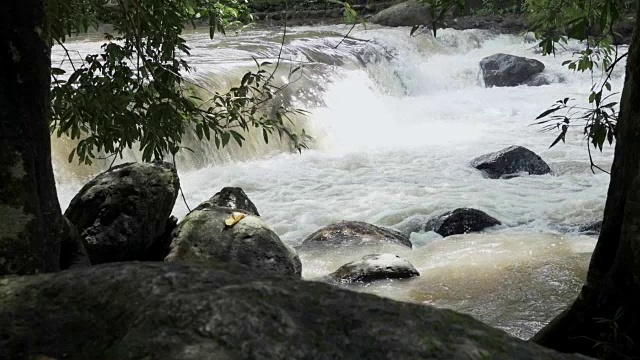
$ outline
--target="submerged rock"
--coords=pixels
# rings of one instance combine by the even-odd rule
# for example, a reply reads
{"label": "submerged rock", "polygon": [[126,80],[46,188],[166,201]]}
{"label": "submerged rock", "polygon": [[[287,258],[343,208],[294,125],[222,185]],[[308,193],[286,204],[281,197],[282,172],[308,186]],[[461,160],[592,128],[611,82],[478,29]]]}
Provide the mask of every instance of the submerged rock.
{"label": "submerged rock", "polygon": [[521,146],[512,146],[499,151],[483,155],[471,161],[471,165],[485,174],[490,178],[494,179],[517,176],[522,173],[533,175],[539,175],[550,174],[551,170],[547,163],[539,156],[533,152]]}
{"label": "submerged rock", "polygon": [[353,292],[322,283],[264,276],[224,264],[209,268],[169,263],[123,263],[43,275],[5,278],[0,284],[0,355],[7,359],[47,358],[76,360],[139,359],[186,360],[235,359],[404,359],[580,359],[584,357],[560,353],[516,338],[466,315],[429,306],[395,301],[368,294]]}
{"label": "submerged rock", "polygon": [[408,261],[394,254],[373,254],[362,257],[362,259],[351,262],[342,266],[328,277],[338,282],[346,283],[351,282],[371,282],[376,280],[389,279],[401,279],[414,277],[420,275],[413,265]]}
{"label": "submerged rock", "polygon": [[381,25],[394,27],[403,26],[428,25],[431,21],[431,17],[428,4],[421,3],[416,0],[410,0],[392,6],[381,11],[369,19],[370,22]]}
{"label": "submerged rock", "polygon": [[76,226],[82,238],[92,264],[123,261],[140,260],[145,252],[164,231],[178,194],[179,182],[177,172],[171,164],[164,162],[159,162],[151,164],[129,163],[117,166],[99,175],[83,187],[70,204],[64,215]]}
{"label": "submerged rock", "polygon": [[[209,202],[205,202],[192,211],[181,221],[173,232],[170,252],[165,260],[173,262],[194,263],[212,265],[220,262],[238,264],[243,265],[260,272],[301,277],[301,263],[297,253],[293,248],[285,244],[278,236],[261,218],[246,211],[213,206]],[[230,221],[232,217],[236,219]]]}
{"label": "submerged rock", "polygon": [[433,221],[433,230],[444,237],[459,234],[463,234],[482,231],[486,228],[497,225],[501,225],[501,222],[480,210],[469,208],[459,208],[446,213],[440,216]]}
{"label": "submerged rock", "polygon": [[377,245],[383,243],[391,243],[406,246],[411,248],[412,244],[408,237],[397,231],[358,221],[344,221],[327,226],[313,233],[303,241],[302,247],[329,246],[348,246]]}
{"label": "submerged rock", "polygon": [[260,216],[256,207],[243,190],[241,187],[225,187],[206,202],[214,206],[243,210],[258,216]]}
{"label": "submerged rock", "polygon": [[[521,85],[526,83],[536,75],[542,72],[545,67],[543,63],[537,60],[506,54],[495,54],[481,59],[480,66],[482,71],[485,84],[488,88],[496,86],[500,87]],[[543,85],[541,81],[537,81],[531,80],[531,85]]]}
{"label": "submerged rock", "polygon": [[579,232],[583,233],[587,235],[599,235],[601,231],[602,225],[602,220],[598,220],[600,221],[595,221],[591,223],[583,225],[579,227]]}

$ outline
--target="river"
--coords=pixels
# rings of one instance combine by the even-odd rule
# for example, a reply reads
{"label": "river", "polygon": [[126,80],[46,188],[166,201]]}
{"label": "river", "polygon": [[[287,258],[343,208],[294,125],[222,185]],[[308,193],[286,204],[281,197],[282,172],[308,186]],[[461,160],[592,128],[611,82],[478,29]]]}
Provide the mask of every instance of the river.
{"label": "river", "polygon": [[[296,246],[318,228],[342,220],[359,220],[390,227],[401,227],[414,217],[428,218],[459,207],[476,207],[501,220],[504,224],[481,233],[442,238],[434,233],[411,233],[414,250],[391,247],[301,253],[304,278],[311,280],[330,273],[343,264],[373,252],[392,252],[409,259],[422,275],[415,279],[349,286],[354,289],[396,299],[456,309],[526,339],[570,303],[579,291],[596,238],[578,233],[578,226],[602,218],[609,175],[590,171],[586,144],[580,128],[568,133],[567,142],[548,149],[555,134],[541,132],[539,127],[531,125],[536,116],[557,100],[568,97],[584,102],[589,94],[592,74],[571,72],[561,65],[581,45],[571,41],[553,57],[539,55],[535,43],[527,42],[524,36],[500,35],[478,30],[441,30],[436,40],[428,34],[409,37],[410,28],[383,28],[367,25],[367,29],[358,26],[337,48],[350,26],[300,27],[288,29],[278,81],[292,83],[284,95],[288,103],[311,112],[295,126],[306,129],[316,139],[302,155],[291,151],[287,143],[275,141],[265,146],[261,136],[251,136],[245,147],[216,152],[210,144],[189,143],[197,154],[182,154],[177,163],[186,200],[192,207],[226,186],[241,186],[257,206],[261,214],[286,243]],[[278,59],[282,31],[257,28],[210,41],[206,32],[193,31],[186,36],[192,49],[193,79],[213,89],[225,89],[255,64],[252,55],[261,61]],[[478,63],[483,57],[500,52],[530,57],[542,61],[553,84],[539,87],[484,88]],[[554,175],[520,177],[508,180],[490,180],[468,165],[474,157],[512,145],[522,145],[538,153],[554,169]],[[56,139],[53,143],[54,166],[63,210],[88,177],[100,169],[66,164],[70,142]],[[90,38],[69,42],[69,48],[82,54],[95,51],[102,43]],[[594,153],[595,162],[608,168],[613,157],[613,148]],[[621,91],[623,66],[619,66],[613,77],[614,91]],[[304,63],[299,78],[285,79],[288,69]],[[188,212],[180,197],[173,211],[180,219]],[[54,64],[62,60],[63,52],[56,47],[53,54]]]}

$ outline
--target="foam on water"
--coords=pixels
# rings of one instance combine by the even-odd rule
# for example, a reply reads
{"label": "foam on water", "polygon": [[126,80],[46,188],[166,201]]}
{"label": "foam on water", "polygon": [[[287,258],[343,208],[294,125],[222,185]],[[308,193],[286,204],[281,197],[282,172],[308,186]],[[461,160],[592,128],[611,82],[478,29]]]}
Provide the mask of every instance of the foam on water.
{"label": "foam on water", "polygon": [[[225,186],[241,186],[258,207],[263,217],[286,242],[295,246],[320,227],[342,220],[358,220],[394,227],[415,216],[431,217],[459,207],[480,208],[504,223],[482,234],[454,236],[442,240],[436,233],[411,234],[417,249],[388,248],[342,249],[320,252],[301,253],[304,278],[315,279],[367,254],[389,252],[410,260],[423,276],[405,281],[387,281],[352,288],[398,299],[454,308],[471,314],[524,338],[529,336],[570,302],[580,288],[595,239],[573,233],[561,234],[558,229],[584,224],[601,218],[609,179],[606,173],[590,173],[588,156],[580,129],[569,133],[566,144],[547,148],[555,136],[530,125],[536,116],[557,100],[565,97],[586,100],[591,84],[591,75],[571,73],[560,65],[580,44],[572,43],[555,57],[542,57],[523,37],[491,34],[487,32],[443,30],[438,40],[427,36],[409,37],[409,28],[356,30],[348,42],[334,49],[347,27],[294,28],[283,56],[288,60],[309,62],[306,77],[290,95],[290,101],[311,111],[307,124],[318,143],[301,155],[254,146],[251,153],[235,157],[231,151],[224,159],[208,160],[215,164],[179,174],[188,204],[195,206]],[[203,33],[189,36],[198,75],[221,72],[211,80],[221,84],[250,65],[252,53],[267,59],[277,56],[280,34],[264,29],[237,37],[210,42]],[[546,63],[545,72],[555,83],[543,87],[484,88],[478,63],[483,57],[499,52],[536,58]],[[528,176],[505,180],[488,180],[468,164],[474,157],[512,145],[523,145],[543,156],[557,175]],[[60,164],[56,164],[61,203],[66,206],[81,184]],[[612,147],[593,154],[596,162],[607,168],[613,157]],[[622,65],[614,77],[614,91],[621,90]],[[188,210],[179,200],[173,213],[181,218]]]}

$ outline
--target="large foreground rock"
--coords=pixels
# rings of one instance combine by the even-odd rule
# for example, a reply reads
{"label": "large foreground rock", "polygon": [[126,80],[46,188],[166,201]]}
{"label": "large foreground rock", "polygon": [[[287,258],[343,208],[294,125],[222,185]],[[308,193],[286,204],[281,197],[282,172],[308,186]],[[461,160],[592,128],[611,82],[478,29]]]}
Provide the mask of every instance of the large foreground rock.
{"label": "large foreground rock", "polygon": [[480,65],[482,71],[485,84],[488,88],[496,86],[500,87],[521,85],[526,83],[531,80],[530,85],[543,85],[540,81],[534,79],[534,76],[542,72],[545,67],[543,63],[537,60],[506,54],[499,53],[486,57],[481,60]]}
{"label": "large foreground rock", "polygon": [[403,26],[428,25],[431,21],[430,11],[428,5],[419,2],[415,0],[410,0],[395,5],[381,11],[369,19],[369,21],[376,24],[395,27]]}
{"label": "large foreground rock", "polygon": [[[275,274],[301,276],[301,263],[296,251],[291,247],[282,242],[276,233],[259,217],[248,212],[215,206],[207,201],[200,205],[186,216],[173,232],[170,252],[165,260],[170,261],[190,263],[211,264],[222,262],[244,265],[257,271]],[[231,226],[224,222],[234,215],[238,217],[245,216]]]}
{"label": "large foreground rock", "polygon": [[178,193],[179,183],[177,172],[171,164],[164,162],[150,164],[130,163],[117,166],[99,175],[83,187],[70,204],[64,215],[76,226],[82,238],[92,264],[143,259],[146,251],[164,232]]}
{"label": "large foreground rock", "polygon": [[344,221],[324,227],[313,233],[303,241],[302,247],[310,248],[322,246],[350,246],[377,245],[385,243],[391,243],[406,246],[411,248],[412,244],[408,237],[397,231],[358,221]]}
{"label": "large foreground rock", "polygon": [[526,173],[530,175],[542,175],[551,173],[551,170],[547,163],[539,156],[530,150],[520,146],[512,146],[496,152],[483,155],[471,161],[471,165],[482,172],[490,178],[495,179],[515,176],[522,173]]}
{"label": "large foreground rock", "polygon": [[328,277],[334,281],[343,283],[356,282],[370,282],[385,279],[401,279],[414,277],[420,275],[413,265],[405,259],[393,254],[373,254],[365,256],[361,259],[345,264]]}
{"label": "large foreground rock", "polygon": [[157,360],[326,359],[578,359],[582,357],[560,353],[517,339],[467,316],[448,310],[390,300],[371,295],[343,290],[323,283],[268,277],[223,265],[214,269],[167,263],[130,263],[104,265],[86,269],[27,277],[8,277],[0,280],[0,359],[34,359],[103,360],[153,359]]}
{"label": "large foreground rock", "polygon": [[443,236],[444,237],[459,234],[464,234],[472,232],[478,232],[490,227],[497,225],[501,225],[501,222],[482,211],[477,209],[467,208],[459,208],[452,211],[445,213],[437,218],[433,222],[433,231]]}

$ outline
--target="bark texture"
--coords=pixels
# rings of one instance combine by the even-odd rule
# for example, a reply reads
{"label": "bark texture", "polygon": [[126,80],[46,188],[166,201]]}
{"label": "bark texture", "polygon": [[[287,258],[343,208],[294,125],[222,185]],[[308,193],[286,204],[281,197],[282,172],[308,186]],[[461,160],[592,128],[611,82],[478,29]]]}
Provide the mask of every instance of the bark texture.
{"label": "bark texture", "polygon": [[592,257],[586,283],[573,305],[538,333],[532,340],[538,343],[565,352],[575,352],[611,359],[640,358],[640,191],[640,87],[640,36],[637,23],[627,61],[626,75],[617,129],[615,156],[611,171],[611,176],[601,233]]}
{"label": "bark texture", "polygon": [[60,250],[66,227],[59,207],[51,163],[49,129],[50,49],[47,40],[49,36],[45,10],[45,1],[41,0],[8,1],[0,15],[0,180],[0,271],[0,275],[13,274],[28,274],[60,270]]}

